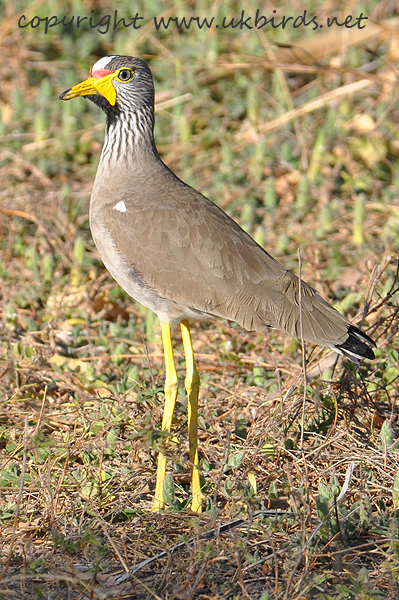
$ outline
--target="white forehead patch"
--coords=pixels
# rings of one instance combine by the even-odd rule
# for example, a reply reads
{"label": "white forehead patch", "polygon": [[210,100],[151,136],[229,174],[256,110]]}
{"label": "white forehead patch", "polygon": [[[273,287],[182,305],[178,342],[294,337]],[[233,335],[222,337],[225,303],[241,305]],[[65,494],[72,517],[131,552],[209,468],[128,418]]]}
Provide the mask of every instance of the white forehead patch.
{"label": "white forehead patch", "polygon": [[102,58],[95,63],[92,68],[92,71],[96,71],[101,69],[105,69],[112,59],[113,59],[117,56],[106,56]]}
{"label": "white forehead patch", "polygon": [[124,202],[125,201],[119,201],[114,207],[113,205],[113,210],[117,210],[120,212],[126,212],[126,206]]}

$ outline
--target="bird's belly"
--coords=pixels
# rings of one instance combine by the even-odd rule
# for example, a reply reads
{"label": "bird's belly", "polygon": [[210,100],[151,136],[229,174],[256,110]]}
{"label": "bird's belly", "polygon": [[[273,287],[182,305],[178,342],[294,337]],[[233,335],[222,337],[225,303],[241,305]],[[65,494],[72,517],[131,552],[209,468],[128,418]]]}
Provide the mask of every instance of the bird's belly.
{"label": "bird's belly", "polygon": [[163,321],[169,320],[169,311],[168,302],[163,298],[151,287],[146,283],[144,277],[134,269],[134,265],[119,252],[112,237],[103,224],[91,220],[90,224],[93,237],[101,258],[105,266],[112,276],[123,289],[134,299],[148,308],[154,311],[159,317]]}

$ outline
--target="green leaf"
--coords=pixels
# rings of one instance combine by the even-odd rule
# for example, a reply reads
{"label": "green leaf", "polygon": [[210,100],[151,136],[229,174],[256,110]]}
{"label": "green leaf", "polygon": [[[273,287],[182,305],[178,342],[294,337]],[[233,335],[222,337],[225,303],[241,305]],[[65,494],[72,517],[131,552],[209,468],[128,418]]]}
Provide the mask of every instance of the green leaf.
{"label": "green leaf", "polygon": [[232,493],[232,488],[231,483],[228,477],[227,477],[224,483],[224,493],[226,497],[231,497]]}
{"label": "green leaf", "polygon": [[73,251],[73,253],[74,257],[79,264],[83,263],[85,256],[86,252],[84,240],[79,236],[75,239],[75,241]]}
{"label": "green leaf", "polygon": [[366,216],[366,206],[365,197],[364,193],[359,193],[356,199],[354,208],[353,219],[353,243],[358,246],[364,243],[364,223]]}
{"label": "green leaf", "polygon": [[272,482],[269,487],[268,494],[269,498],[272,499],[277,499],[278,496],[277,483],[276,481],[272,481]]}
{"label": "green leaf", "polygon": [[256,478],[253,472],[249,472],[248,475],[248,479],[254,495],[256,495],[257,491],[257,487]]}
{"label": "green leaf", "polygon": [[99,486],[97,481],[90,481],[86,483],[81,487],[81,494],[84,498],[89,499],[91,499],[97,496],[99,492]]}
{"label": "green leaf", "polygon": [[123,355],[125,355],[128,347],[126,343],[120,341],[112,351],[111,362],[116,365],[120,365],[123,361],[124,359]]}
{"label": "green leaf", "polygon": [[175,504],[175,500],[174,483],[173,478],[171,474],[167,473],[164,480],[163,487],[163,495],[164,501],[167,505],[172,506],[176,505]]}
{"label": "green leaf", "polygon": [[382,425],[380,433],[380,436],[382,443],[384,447],[389,448],[394,442],[394,438],[393,431],[391,425],[388,420],[385,420]]}
{"label": "green leaf", "polygon": [[96,421],[94,422],[93,422],[89,430],[92,435],[96,435],[104,429],[105,425],[106,424],[102,421]]}
{"label": "green leaf", "polygon": [[54,271],[54,259],[52,254],[50,253],[46,253],[43,258],[41,268],[42,266],[42,271],[45,282],[51,282],[53,277]]}
{"label": "green leaf", "polygon": [[364,567],[363,567],[359,570],[358,574],[357,579],[359,583],[363,584],[367,583],[368,579],[368,572],[366,568]]}
{"label": "green leaf", "polygon": [[241,452],[235,455],[230,455],[227,461],[227,465],[237,469],[241,467],[245,457],[245,452]]}
{"label": "green leaf", "polygon": [[329,488],[323,483],[319,483],[318,489],[319,491],[316,501],[316,505],[318,517],[321,521],[327,518],[329,513],[329,504],[333,497],[331,492]]}
{"label": "green leaf", "polygon": [[392,493],[393,501],[395,508],[399,509],[399,470],[398,470],[395,475],[393,484]]}
{"label": "green leaf", "polygon": [[235,435],[240,438],[242,439],[246,439],[248,431],[247,430],[247,424],[245,418],[241,413],[239,416],[238,414],[235,424]]}
{"label": "green leaf", "polygon": [[261,449],[262,453],[268,456],[274,456],[276,452],[275,449],[275,447],[271,444],[264,444]]}

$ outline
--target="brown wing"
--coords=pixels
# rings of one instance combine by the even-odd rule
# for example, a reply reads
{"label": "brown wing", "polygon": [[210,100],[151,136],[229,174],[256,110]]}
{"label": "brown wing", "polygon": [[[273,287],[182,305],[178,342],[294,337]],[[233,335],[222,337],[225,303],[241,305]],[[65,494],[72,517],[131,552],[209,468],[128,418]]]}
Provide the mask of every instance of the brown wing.
{"label": "brown wing", "polygon": [[[209,200],[173,176],[168,176],[165,181],[161,178],[146,187],[144,202],[140,194],[140,185],[135,186],[129,193],[117,194],[118,202],[125,201],[126,212],[114,210],[115,201],[102,201],[93,219],[100,219],[111,234],[117,249],[129,262],[140,277],[162,297],[183,308],[189,308],[214,316],[236,321],[248,330],[262,330],[268,326],[287,332],[291,336],[300,336],[299,280],[266,252],[231,219]],[[329,346],[343,343],[347,339],[349,322],[319,296],[315,290],[302,283],[302,295],[304,339],[314,343]]]}

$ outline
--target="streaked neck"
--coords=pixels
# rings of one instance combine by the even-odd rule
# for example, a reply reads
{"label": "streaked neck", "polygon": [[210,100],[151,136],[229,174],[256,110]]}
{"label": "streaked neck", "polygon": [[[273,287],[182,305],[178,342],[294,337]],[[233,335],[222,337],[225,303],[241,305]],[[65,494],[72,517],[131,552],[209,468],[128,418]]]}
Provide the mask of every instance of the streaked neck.
{"label": "streaked neck", "polygon": [[114,163],[122,160],[137,159],[150,155],[158,155],[155,145],[153,129],[154,129],[154,121],[153,110],[149,107],[143,107],[140,111],[136,110],[126,111],[123,113],[112,113],[107,115],[107,120],[104,144],[101,156],[100,163]]}

